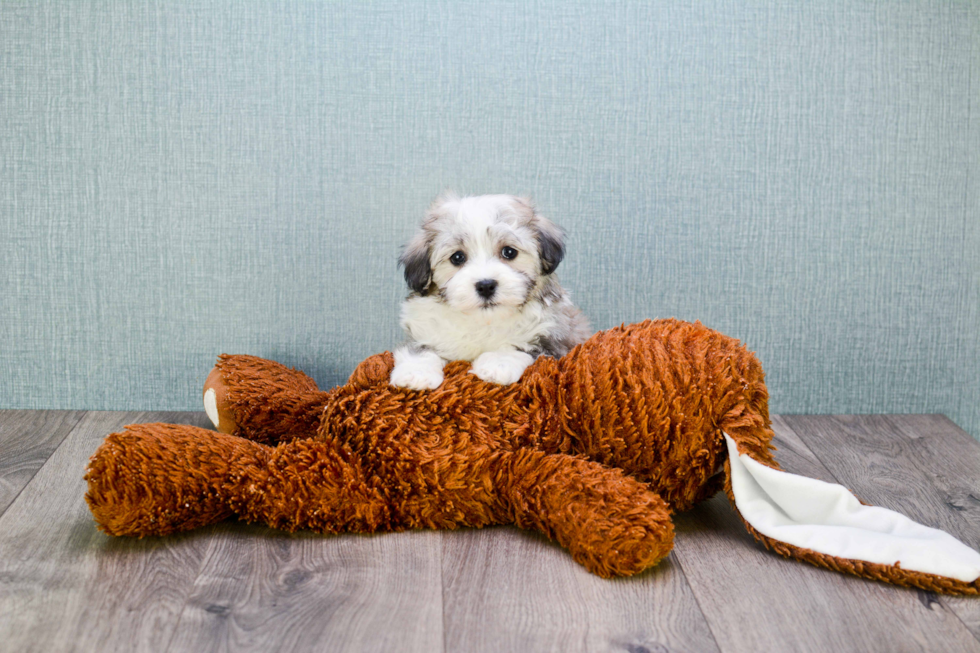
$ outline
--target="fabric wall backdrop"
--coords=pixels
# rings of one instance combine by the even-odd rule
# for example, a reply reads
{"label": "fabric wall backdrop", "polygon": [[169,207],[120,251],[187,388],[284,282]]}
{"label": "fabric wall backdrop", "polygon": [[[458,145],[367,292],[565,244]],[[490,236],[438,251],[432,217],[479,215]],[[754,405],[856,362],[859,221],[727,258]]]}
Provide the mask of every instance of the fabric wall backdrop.
{"label": "fabric wall backdrop", "polygon": [[767,368],[773,411],[788,413],[942,412],[980,437],[980,7],[969,0],[888,3],[859,1],[469,2],[397,3],[223,2],[219,3],[37,2],[0,3],[0,195],[2,294],[0,381],[2,408],[200,409],[200,386],[218,352],[252,353],[303,368],[325,386],[341,382],[360,359],[398,343],[397,306],[405,291],[395,259],[430,200],[441,191],[530,193],[570,234],[560,277],[599,329],[651,317],[696,319],[747,342]]}

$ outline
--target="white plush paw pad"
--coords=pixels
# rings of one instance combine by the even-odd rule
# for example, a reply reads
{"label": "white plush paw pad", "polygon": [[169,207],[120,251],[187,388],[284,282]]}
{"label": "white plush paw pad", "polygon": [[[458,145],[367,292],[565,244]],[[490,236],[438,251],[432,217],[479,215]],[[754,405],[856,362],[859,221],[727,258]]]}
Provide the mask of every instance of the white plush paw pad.
{"label": "white plush paw pad", "polygon": [[527,367],[533,362],[534,358],[526,353],[518,351],[497,351],[482,353],[472,364],[471,372],[484,381],[504,385],[512,384],[518,381]]}
{"label": "white plush paw pad", "polygon": [[219,425],[219,417],[216,402],[216,394],[214,388],[208,388],[204,395],[204,407],[208,417],[216,429]]}
{"label": "white plush paw pad", "polygon": [[444,360],[433,352],[413,352],[406,350],[399,350],[394,353],[395,364],[390,377],[390,385],[416,390],[436,389],[442,382],[444,377],[443,372]]}

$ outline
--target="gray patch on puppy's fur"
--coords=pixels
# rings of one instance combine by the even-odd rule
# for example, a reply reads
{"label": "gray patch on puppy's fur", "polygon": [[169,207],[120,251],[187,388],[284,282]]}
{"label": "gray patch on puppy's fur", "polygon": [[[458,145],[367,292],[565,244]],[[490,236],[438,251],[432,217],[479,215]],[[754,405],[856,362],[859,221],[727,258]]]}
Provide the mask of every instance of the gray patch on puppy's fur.
{"label": "gray patch on puppy's fur", "polygon": [[[409,337],[406,352],[432,351],[444,360],[461,359],[473,361],[485,354],[495,354],[515,365],[517,360],[507,351],[561,357],[592,334],[588,322],[559,283],[554,272],[564,257],[564,230],[539,214],[530,200],[506,195],[462,197],[449,193],[438,198],[427,211],[419,232],[406,245],[400,259],[411,292],[402,306],[402,325]],[[486,293],[488,281],[493,281],[493,292]],[[405,365],[415,364],[407,356]],[[493,367],[476,366],[485,371]],[[499,378],[518,378],[509,374]]]}

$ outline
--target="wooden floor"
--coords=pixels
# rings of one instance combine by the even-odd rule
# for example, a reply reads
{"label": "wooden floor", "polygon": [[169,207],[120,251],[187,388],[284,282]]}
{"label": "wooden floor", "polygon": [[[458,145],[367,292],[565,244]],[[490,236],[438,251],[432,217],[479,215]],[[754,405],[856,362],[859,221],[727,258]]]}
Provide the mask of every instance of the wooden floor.
{"label": "wooden floor", "polygon": [[[110,538],[97,531],[84,502],[83,472],[88,458],[105,435],[129,423],[159,421],[206,425],[204,413],[146,413],[39,411],[0,411],[0,651],[481,651],[980,651],[980,598],[950,598],[847,577],[783,559],[764,551],[748,536],[722,496],[678,517],[675,551],[656,568],[634,578],[609,581],[589,575],[565,551],[537,535],[507,527],[451,532],[416,532],[370,536],[289,535],[234,521],[181,536],[139,540]],[[980,445],[943,416],[783,417],[775,418],[779,462],[790,471],[844,484],[866,501],[892,508],[980,549]]]}

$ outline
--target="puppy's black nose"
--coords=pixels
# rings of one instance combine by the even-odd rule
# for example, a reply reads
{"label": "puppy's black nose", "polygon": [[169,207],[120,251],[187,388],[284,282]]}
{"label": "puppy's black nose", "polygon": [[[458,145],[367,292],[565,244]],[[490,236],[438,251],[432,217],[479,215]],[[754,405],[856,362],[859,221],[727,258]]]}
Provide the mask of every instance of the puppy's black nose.
{"label": "puppy's black nose", "polygon": [[484,299],[489,299],[494,295],[498,282],[492,279],[485,279],[477,282],[476,281],[475,288],[478,294]]}

